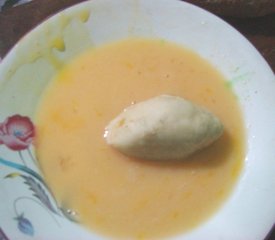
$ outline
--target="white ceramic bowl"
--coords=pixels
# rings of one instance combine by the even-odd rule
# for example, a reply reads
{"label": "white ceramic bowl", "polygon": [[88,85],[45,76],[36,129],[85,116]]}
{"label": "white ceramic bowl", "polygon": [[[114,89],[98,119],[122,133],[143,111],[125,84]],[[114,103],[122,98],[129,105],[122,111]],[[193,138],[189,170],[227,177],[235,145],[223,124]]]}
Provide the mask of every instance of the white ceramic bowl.
{"label": "white ceramic bowl", "polygon": [[[52,17],[24,37],[12,50],[1,63],[0,68],[0,211],[0,239],[37,239],[42,240],[105,239],[69,221],[66,216],[59,208],[35,165],[35,156],[31,142],[33,135],[33,124],[28,120],[33,118],[36,105],[46,84],[64,63],[86,49],[131,36],[138,36],[165,39],[185,46],[195,51],[221,71],[232,86],[239,100],[243,112],[247,136],[247,147],[245,165],[233,193],[220,210],[207,221],[186,234],[175,236],[174,239],[189,240],[211,239],[236,240],[262,240],[267,233],[275,220],[275,110],[275,84],[274,75],[264,60],[251,44],[237,31],[217,17],[199,8],[177,0],[93,0],[70,8]],[[18,114],[29,118],[21,118]]]}

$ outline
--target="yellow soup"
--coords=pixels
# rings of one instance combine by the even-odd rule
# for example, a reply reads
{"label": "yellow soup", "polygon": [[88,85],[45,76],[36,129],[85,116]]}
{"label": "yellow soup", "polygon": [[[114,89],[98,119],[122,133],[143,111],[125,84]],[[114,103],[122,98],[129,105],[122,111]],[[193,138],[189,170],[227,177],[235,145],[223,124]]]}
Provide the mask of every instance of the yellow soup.
{"label": "yellow soup", "polygon": [[[244,156],[244,130],[240,111],[237,100],[226,84],[224,78],[211,65],[194,53],[173,44],[161,40],[129,39],[89,50],[64,67],[51,83],[45,93],[37,112],[36,122],[38,127],[37,152],[41,166],[47,181],[60,204],[78,212],[80,222],[96,232],[116,238],[139,239],[155,239],[181,233],[189,230],[201,223],[217,210],[229,195],[239,175]],[[181,162],[170,162],[162,163],[128,158],[107,145],[103,137],[104,129],[108,122],[133,102],[139,102],[162,94],[167,94],[180,96],[206,107],[220,118],[225,128],[223,136],[210,147]]]}

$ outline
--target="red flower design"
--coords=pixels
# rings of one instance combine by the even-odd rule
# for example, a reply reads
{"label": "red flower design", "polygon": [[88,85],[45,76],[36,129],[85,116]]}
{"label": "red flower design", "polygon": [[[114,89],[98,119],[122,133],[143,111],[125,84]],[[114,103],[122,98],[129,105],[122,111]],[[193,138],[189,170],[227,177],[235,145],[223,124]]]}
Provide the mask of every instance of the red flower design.
{"label": "red flower design", "polygon": [[33,124],[29,118],[19,115],[14,115],[10,117],[9,117],[2,123],[0,123],[0,144],[4,144],[9,148],[12,150],[16,150],[17,151],[26,149],[32,143],[35,133]]}

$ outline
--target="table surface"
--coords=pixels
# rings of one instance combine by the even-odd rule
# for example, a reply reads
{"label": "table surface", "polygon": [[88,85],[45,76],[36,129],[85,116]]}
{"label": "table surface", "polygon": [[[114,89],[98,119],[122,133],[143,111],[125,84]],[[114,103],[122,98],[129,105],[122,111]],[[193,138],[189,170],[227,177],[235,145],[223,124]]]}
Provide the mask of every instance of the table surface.
{"label": "table surface", "polygon": [[[196,4],[207,9],[215,14],[219,14],[220,17],[230,24],[245,36],[259,51],[269,64],[275,73],[275,0],[265,1],[272,5],[265,9],[263,6],[257,6],[248,9],[245,5],[238,7],[232,5],[222,6],[222,1],[209,1],[189,0],[189,2]],[[85,0],[36,0],[26,4],[4,10],[0,14],[0,58],[3,58],[19,39],[25,34],[38,24],[50,16],[67,7]],[[275,240],[275,228],[273,229],[264,240]],[[257,11],[258,7],[261,7],[263,11]],[[208,6],[206,2],[213,3]],[[212,4],[218,2],[216,6]],[[258,13],[256,17],[255,13]]]}

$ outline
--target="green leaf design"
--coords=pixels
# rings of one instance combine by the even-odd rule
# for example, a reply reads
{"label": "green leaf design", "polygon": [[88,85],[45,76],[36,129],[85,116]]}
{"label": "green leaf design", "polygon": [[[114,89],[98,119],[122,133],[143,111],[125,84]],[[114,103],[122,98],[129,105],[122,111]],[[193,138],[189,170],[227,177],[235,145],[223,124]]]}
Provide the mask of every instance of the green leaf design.
{"label": "green leaf design", "polygon": [[47,185],[41,176],[37,173],[31,169],[27,167],[20,164],[9,161],[4,159],[0,157],[0,164],[2,164],[11,168],[24,172],[29,174],[38,180],[50,191],[47,186]]}
{"label": "green leaf design", "polygon": [[0,157],[0,164],[13,168],[31,175],[32,176],[27,176],[20,173],[16,172],[11,173],[5,176],[5,178],[11,178],[11,179],[19,176],[23,178],[25,180],[25,184],[29,185],[30,189],[34,192],[34,196],[35,196],[51,211],[59,215],[60,215],[57,211],[53,206],[46,193],[42,187],[41,186],[41,182],[44,187],[51,195],[57,207],[58,207],[56,200],[55,200],[51,191],[41,176],[31,169],[27,167],[20,164],[9,161],[4,159]]}
{"label": "green leaf design", "polygon": [[4,177],[5,179],[8,178],[14,178],[20,176],[21,174],[17,172],[12,172],[14,173],[11,173],[7,175]]}
{"label": "green leaf design", "polygon": [[[54,196],[44,180],[40,175],[31,169],[27,167],[20,164],[9,161],[4,159],[0,157],[0,164],[2,164],[8,167],[21,171],[30,175],[30,176],[25,175],[18,172],[14,172],[9,174],[4,177],[7,178],[11,178],[9,179],[15,178],[20,176],[21,177],[25,180],[25,184],[29,186],[31,191],[33,192],[35,197],[39,199],[46,207],[48,209],[52,212],[58,215],[65,217],[70,220],[76,222],[77,222],[77,218],[76,218],[75,214],[70,213],[70,210],[63,208],[59,208],[59,205],[54,197]],[[54,205],[52,203],[49,198],[44,189],[46,189],[52,198]],[[55,204],[56,208],[54,206]]]}

